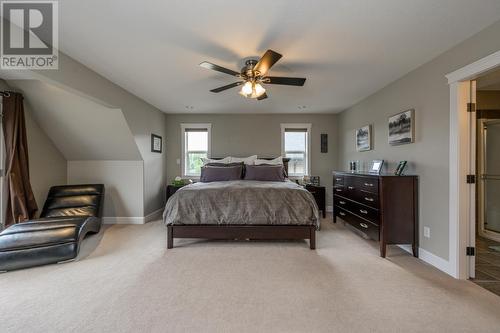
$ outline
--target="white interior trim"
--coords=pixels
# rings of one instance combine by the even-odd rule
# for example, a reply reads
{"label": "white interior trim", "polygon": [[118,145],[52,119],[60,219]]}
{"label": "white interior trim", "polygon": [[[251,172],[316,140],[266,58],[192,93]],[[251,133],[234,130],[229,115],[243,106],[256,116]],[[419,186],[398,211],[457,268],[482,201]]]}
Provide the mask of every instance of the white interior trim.
{"label": "white interior trim", "polygon": [[285,144],[284,139],[285,129],[289,128],[290,129],[300,129],[307,128],[307,157],[306,176],[311,174],[311,137],[312,137],[311,133],[312,123],[281,123],[281,156],[285,158]]}
{"label": "white interior trim", "polygon": [[[444,259],[429,252],[422,248],[419,248],[419,254],[418,258],[427,263],[448,274],[453,276],[452,270],[450,266],[450,262]],[[402,249],[407,252],[413,255],[412,249],[411,245],[397,245]]]}
{"label": "white interior trim", "polygon": [[208,146],[207,157],[211,158],[211,133],[212,123],[180,123],[181,129],[181,177],[188,177],[192,178],[194,176],[185,174],[185,130],[188,128],[194,128],[207,129],[208,133]]}
{"label": "white interior trim", "polygon": [[475,238],[471,233],[470,223],[475,223],[471,218],[475,210],[473,186],[466,184],[466,175],[474,171],[471,159],[475,158],[471,149],[471,135],[474,131],[467,111],[467,104],[471,99],[470,81],[482,74],[500,65],[500,51],[499,51],[446,75],[450,88],[450,108],[449,179],[449,274],[460,279],[469,279],[470,267],[471,263],[466,256],[466,247],[472,244]]}
{"label": "white interior trim", "polygon": [[498,51],[488,56],[468,65],[446,75],[446,77],[448,80],[448,85],[456,82],[461,81],[471,80],[476,78],[480,75],[499,66],[500,62],[500,51]]}
{"label": "white interior trim", "polygon": [[143,224],[160,219],[161,219],[164,208],[159,208],[161,209],[156,210],[149,214],[143,217],[103,217],[102,220],[103,224]]}

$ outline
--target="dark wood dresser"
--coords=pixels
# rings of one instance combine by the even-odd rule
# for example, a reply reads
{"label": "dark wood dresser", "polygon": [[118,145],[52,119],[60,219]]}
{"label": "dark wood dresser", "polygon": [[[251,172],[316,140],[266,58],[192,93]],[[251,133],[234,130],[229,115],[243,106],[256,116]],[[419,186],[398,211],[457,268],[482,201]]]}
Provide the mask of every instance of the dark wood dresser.
{"label": "dark wood dresser", "polygon": [[418,258],[418,176],[397,176],[390,174],[381,175],[367,173],[333,172],[334,213],[334,223],[338,217],[370,238],[380,242],[380,257],[386,257],[386,246],[390,244],[412,244],[413,255]]}

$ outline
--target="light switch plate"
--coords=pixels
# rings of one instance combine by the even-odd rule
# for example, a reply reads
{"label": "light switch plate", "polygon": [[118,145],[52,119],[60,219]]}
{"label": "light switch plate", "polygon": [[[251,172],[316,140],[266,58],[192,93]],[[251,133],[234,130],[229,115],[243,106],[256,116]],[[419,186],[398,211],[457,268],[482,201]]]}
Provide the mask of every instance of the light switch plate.
{"label": "light switch plate", "polygon": [[426,226],[425,225],[423,229],[424,233],[424,237],[429,238],[430,238],[430,228]]}

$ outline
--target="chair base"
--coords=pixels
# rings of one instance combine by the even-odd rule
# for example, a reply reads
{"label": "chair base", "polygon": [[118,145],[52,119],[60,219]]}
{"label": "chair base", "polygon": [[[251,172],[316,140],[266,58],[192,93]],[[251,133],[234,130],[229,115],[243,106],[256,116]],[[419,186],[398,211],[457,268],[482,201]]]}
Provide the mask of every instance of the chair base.
{"label": "chair base", "polygon": [[93,217],[76,217],[74,218],[56,218],[35,220],[15,225],[4,230],[0,235],[0,271],[8,271],[42,265],[68,262],[73,260],[77,257],[79,250],[79,245],[87,233],[97,233],[100,228],[100,219]]}

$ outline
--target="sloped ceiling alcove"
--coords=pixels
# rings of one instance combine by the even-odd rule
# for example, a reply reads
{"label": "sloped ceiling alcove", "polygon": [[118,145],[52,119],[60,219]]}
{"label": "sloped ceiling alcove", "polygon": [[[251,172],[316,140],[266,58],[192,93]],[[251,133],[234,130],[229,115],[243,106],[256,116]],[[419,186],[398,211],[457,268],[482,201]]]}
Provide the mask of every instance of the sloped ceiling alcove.
{"label": "sloped ceiling alcove", "polygon": [[142,160],[141,155],[131,132],[121,110],[104,106],[91,100],[42,81],[34,80],[8,80],[9,86],[23,93],[28,106],[36,120],[55,145],[67,160]]}

